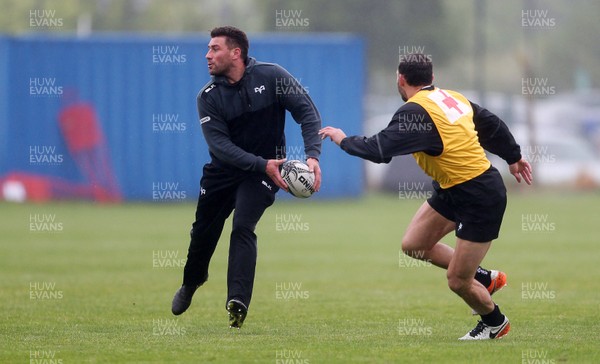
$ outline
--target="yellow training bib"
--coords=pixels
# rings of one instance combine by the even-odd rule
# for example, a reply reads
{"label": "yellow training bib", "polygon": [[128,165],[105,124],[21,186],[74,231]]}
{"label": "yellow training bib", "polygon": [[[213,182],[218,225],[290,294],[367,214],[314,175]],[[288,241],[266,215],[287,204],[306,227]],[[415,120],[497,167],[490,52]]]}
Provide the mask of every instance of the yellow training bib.
{"label": "yellow training bib", "polygon": [[491,165],[478,139],[473,120],[473,110],[468,100],[462,95],[454,91],[436,88],[432,90],[421,90],[407,101],[416,103],[424,108],[432,119],[441,137],[443,145],[442,153],[438,156],[432,156],[422,152],[412,153],[417,163],[422,169],[445,189],[470,180],[480,175],[488,169]]}

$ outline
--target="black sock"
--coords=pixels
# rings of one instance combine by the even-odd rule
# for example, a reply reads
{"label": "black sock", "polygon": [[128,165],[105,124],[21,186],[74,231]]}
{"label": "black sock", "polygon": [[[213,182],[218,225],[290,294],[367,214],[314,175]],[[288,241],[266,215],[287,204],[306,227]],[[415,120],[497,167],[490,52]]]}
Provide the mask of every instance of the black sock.
{"label": "black sock", "polygon": [[487,288],[491,283],[491,271],[485,269],[480,266],[476,270],[475,277],[473,277],[485,287]]}
{"label": "black sock", "polygon": [[482,320],[486,325],[496,327],[496,326],[500,326],[504,321],[505,317],[500,311],[499,307],[496,304],[492,312],[485,315],[480,315]]}

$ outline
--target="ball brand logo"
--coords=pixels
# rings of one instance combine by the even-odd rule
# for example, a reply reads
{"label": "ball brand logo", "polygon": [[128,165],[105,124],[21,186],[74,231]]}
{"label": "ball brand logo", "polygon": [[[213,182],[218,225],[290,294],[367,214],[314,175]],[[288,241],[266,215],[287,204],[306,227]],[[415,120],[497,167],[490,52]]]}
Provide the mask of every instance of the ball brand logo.
{"label": "ball brand logo", "polygon": [[314,192],[314,190],[312,184],[302,175],[298,177],[298,179],[309,191]]}

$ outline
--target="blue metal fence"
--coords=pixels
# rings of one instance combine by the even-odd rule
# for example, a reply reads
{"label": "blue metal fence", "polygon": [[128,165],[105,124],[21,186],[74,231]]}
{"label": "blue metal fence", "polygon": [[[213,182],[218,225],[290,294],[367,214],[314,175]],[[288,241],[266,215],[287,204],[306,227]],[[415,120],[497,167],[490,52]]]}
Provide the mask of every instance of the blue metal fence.
{"label": "blue metal fence", "polygon": [[[67,183],[86,185],[94,173],[112,172],[125,200],[158,200],[165,201],[196,200],[202,165],[209,160],[207,149],[199,126],[196,107],[196,93],[209,79],[204,56],[209,38],[204,36],[168,37],[128,36],[116,34],[86,38],[26,37],[0,37],[0,91],[0,179],[15,173],[58,179]],[[361,133],[362,103],[365,69],[363,40],[349,35],[312,34],[308,35],[250,35],[251,44],[250,55],[262,61],[279,63],[303,83],[319,109],[325,123],[340,126],[351,133]],[[61,113],[77,105],[84,105],[92,111],[106,148],[107,165],[103,165],[98,156],[87,156],[88,160],[76,158],[59,122]],[[328,142],[324,144],[321,164],[325,180],[319,197],[343,197],[359,195],[363,187],[362,163],[357,158],[349,158]],[[303,146],[299,128],[288,113],[286,132],[289,153],[298,153]],[[92,171],[82,166],[92,163]]]}

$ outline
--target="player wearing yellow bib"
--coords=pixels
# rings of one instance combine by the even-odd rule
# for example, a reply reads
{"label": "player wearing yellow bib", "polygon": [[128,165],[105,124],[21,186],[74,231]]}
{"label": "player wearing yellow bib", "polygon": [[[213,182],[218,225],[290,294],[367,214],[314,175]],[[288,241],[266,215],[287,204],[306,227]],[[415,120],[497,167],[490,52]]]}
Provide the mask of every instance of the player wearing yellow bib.
{"label": "player wearing yellow bib", "polygon": [[[433,68],[430,57],[420,54],[406,56],[399,64],[397,75],[398,91],[406,103],[397,110],[387,128],[372,137],[354,136],[348,137],[341,129],[326,127],[319,132],[323,138],[328,137],[348,153],[378,163],[389,163],[393,156],[412,154],[421,168],[433,179],[434,193],[418,210],[407,229],[402,241],[402,251],[411,257],[428,261],[437,266],[446,269],[449,288],[463,299],[481,318],[476,327],[459,339],[464,340],[498,339],[506,335],[510,329],[509,320],[492,300],[491,294],[506,285],[506,275],[502,272],[483,269],[480,265],[493,240],[497,239],[506,205],[506,190],[500,174],[487,159],[484,149],[501,157],[509,164],[509,169],[519,183],[523,180],[528,184],[532,184],[532,172],[530,164],[522,158],[519,146],[503,121],[487,110],[471,102],[458,92],[438,88],[433,85]],[[455,249],[439,241],[453,229],[457,238]]]}

